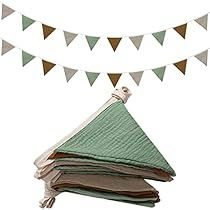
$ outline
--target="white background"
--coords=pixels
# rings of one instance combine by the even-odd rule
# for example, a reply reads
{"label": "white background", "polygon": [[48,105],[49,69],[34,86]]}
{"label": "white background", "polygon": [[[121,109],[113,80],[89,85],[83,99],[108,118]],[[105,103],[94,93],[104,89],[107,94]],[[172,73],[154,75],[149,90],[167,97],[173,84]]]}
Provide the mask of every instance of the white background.
{"label": "white background", "polygon": [[[57,66],[44,78],[40,59],[35,59],[23,68],[21,61],[21,53],[20,49],[14,49],[0,58],[0,119],[1,127],[0,131],[1,147],[0,157],[1,169],[1,209],[17,209],[28,210],[39,209],[38,202],[42,197],[44,190],[43,182],[36,180],[33,176],[36,169],[33,162],[37,156],[77,126],[105,102],[110,97],[113,87],[105,74],[101,74],[91,89],[84,72],[80,71],[66,84],[64,72],[61,67]],[[117,86],[127,85],[133,93],[126,105],[129,111],[176,171],[177,175],[172,183],[150,182],[160,193],[161,202],[154,208],[163,210],[192,209],[209,209],[208,199],[210,183],[208,178],[210,174],[209,166],[210,114],[209,108],[210,68],[205,66],[195,58],[191,58],[188,63],[185,77],[172,65],[168,66],[163,83],[149,70],[143,76],[140,86],[138,88],[128,74],[123,74]],[[57,31],[45,41],[42,40],[41,27],[39,22],[29,27],[26,32],[21,32],[21,18],[19,13],[14,14],[0,22],[0,33],[2,38],[27,51],[38,56],[60,64],[80,69],[96,71],[132,71],[155,67],[180,60],[202,51],[210,46],[210,34],[194,22],[190,22],[185,41],[172,30],[167,32],[163,48],[150,36],[142,44],[142,49],[138,52],[126,39],[114,54],[107,43],[102,41],[91,53],[83,36],[67,48],[61,31]],[[103,1],[52,1],[48,0],[42,1],[4,0],[4,3],[32,18],[63,29],[84,34],[108,36],[109,35],[134,35],[152,32],[179,25],[202,15],[210,11],[210,5],[205,1],[185,1],[177,0],[169,4],[167,0],[155,1]],[[56,202],[53,208],[59,210],[71,209],[80,210],[85,208],[106,210],[127,209],[145,209],[143,207],[67,193],[63,193],[57,197]]]}

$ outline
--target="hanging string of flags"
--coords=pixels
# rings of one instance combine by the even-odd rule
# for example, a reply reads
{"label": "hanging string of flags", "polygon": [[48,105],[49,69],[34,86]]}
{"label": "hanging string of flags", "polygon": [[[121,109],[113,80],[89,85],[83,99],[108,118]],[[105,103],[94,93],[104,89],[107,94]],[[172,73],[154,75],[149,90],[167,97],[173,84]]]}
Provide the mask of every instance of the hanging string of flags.
{"label": "hanging string of flags", "polygon": [[[69,67],[61,66],[63,65],[53,63],[37,56],[31,54],[23,50],[2,39],[1,54],[2,55],[3,55],[15,48],[21,50],[22,54],[22,65],[23,67],[33,60],[33,59],[37,58],[41,59],[42,63],[43,70],[44,76],[50,71],[57,65],[62,67],[64,71],[67,83],[68,82],[69,82],[72,77],[79,71],[84,71],[90,84],[90,86],[92,86],[99,76],[99,75],[103,73],[97,72],[91,72],[83,70],[76,69]],[[184,59],[185,60],[178,61],[174,63],[167,64],[163,66],[152,69],[151,69],[154,73],[160,80],[161,81],[163,81],[165,72],[168,65],[173,65],[181,72],[185,75],[187,65],[187,61],[192,57],[196,58],[205,65],[207,66],[208,58],[208,52],[209,48],[197,54]],[[138,87],[139,85],[144,72],[148,70],[149,69],[144,69],[146,70],[140,70],[136,72],[127,72],[132,78]],[[126,74],[126,72],[122,72],[124,73],[106,73],[107,75],[114,87],[116,86],[122,74]]]}
{"label": "hanging string of flags", "polygon": [[[148,35],[152,35],[157,41],[161,46],[162,44],[163,46],[166,33],[168,30],[173,29],[183,38],[185,39],[187,28],[187,24],[192,21],[196,22],[206,30],[207,30],[208,20],[208,16],[209,13],[183,24],[175,27],[168,28],[164,30],[157,32],[149,34],[140,35],[134,36],[110,37],[106,37],[110,45],[114,52],[116,51],[120,43],[123,38],[129,38],[138,51],[140,47],[144,36]],[[60,30],[63,31],[64,36],[66,44],[66,46],[69,46],[75,39],[78,35],[81,35],[85,37],[89,46],[90,50],[94,50],[93,49],[101,37],[91,36],[83,34],[74,33],[70,32],[50,26],[40,22],[41,21],[34,20],[18,12],[20,14],[22,18],[22,30],[24,31],[34,23],[37,22],[41,23],[42,27],[43,34],[43,38],[46,39],[56,30]],[[10,15],[15,12],[17,12],[13,9],[2,3],[2,14],[1,18],[2,20]]]}

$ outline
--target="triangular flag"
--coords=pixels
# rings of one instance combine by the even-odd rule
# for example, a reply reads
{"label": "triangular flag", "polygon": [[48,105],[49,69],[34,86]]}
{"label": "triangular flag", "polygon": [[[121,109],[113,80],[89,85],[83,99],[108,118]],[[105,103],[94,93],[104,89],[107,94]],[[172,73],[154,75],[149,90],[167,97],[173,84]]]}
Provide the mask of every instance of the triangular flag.
{"label": "triangular flag", "polygon": [[143,37],[143,35],[139,35],[141,36],[135,36],[129,37],[129,38],[137,49],[138,50],[141,44]]}
{"label": "triangular flag", "polygon": [[142,77],[143,73],[143,71],[138,71],[140,72],[133,72],[129,73],[130,75],[133,79],[137,85],[138,86]]}
{"label": "triangular flag", "polygon": [[108,38],[108,40],[112,47],[114,51],[116,50],[122,38]]}
{"label": "triangular flag", "polygon": [[22,16],[22,29],[23,31],[27,28],[36,21],[23,15]]}
{"label": "triangular flag", "polygon": [[100,73],[90,72],[85,72],[89,81],[90,85],[92,86],[95,81],[98,77]]}
{"label": "triangular flag", "polygon": [[120,78],[122,74],[121,73],[119,74],[115,73],[117,74],[108,73],[108,77],[109,77],[114,87],[115,87]]}
{"label": "triangular flag", "polygon": [[56,64],[49,62],[45,60],[42,60],[44,74],[45,76]]}
{"label": "triangular flag", "polygon": [[86,36],[86,39],[91,50],[92,50],[100,38],[101,37],[98,37]]}
{"label": "triangular flag", "polygon": [[42,24],[44,39],[45,39],[56,29],[52,27],[44,24]]}
{"label": "triangular flag", "polygon": [[22,65],[24,66],[28,63],[36,57],[24,51],[22,51]]}
{"label": "triangular flag", "polygon": [[162,82],[163,80],[165,71],[166,67],[167,66],[163,66],[163,67],[156,68],[152,70],[157,76]]}
{"label": "triangular flag", "polygon": [[184,75],[186,71],[186,69],[187,59],[180,61],[176,63],[173,64],[176,66]]}
{"label": "triangular flag", "polygon": [[67,47],[75,38],[76,38],[77,34],[72,33],[64,31],[64,35]]}
{"label": "triangular flag", "polygon": [[207,65],[208,55],[208,50],[206,50],[194,56],[197,58],[197,59],[206,65]]}
{"label": "triangular flag", "polygon": [[2,41],[2,48],[1,55],[3,55],[13,49],[15,47],[13,45],[3,40]]}
{"label": "triangular flag", "polygon": [[165,30],[163,31],[157,32],[152,34],[161,45],[163,45],[164,40],[166,31]]}
{"label": "triangular flag", "polygon": [[65,67],[63,67],[64,69],[65,74],[67,82],[72,78],[77,71],[77,70]]}
{"label": "triangular flag", "polygon": [[195,20],[197,23],[207,30],[208,20],[208,14],[205,15]]}
{"label": "triangular flag", "polygon": [[14,11],[14,10],[7,6],[3,4],[2,5],[2,14],[1,19],[3,19],[8,16],[12,14]]}
{"label": "triangular flag", "polygon": [[187,26],[187,22],[186,24],[181,25],[174,28],[174,30],[178,33],[184,38],[185,38]]}

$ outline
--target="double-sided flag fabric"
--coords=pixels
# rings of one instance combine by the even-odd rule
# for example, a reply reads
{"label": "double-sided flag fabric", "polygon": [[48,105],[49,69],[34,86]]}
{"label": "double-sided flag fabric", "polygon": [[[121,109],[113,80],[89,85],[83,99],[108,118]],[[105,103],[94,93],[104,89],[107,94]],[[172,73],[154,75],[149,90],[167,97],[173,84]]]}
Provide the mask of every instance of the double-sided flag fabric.
{"label": "double-sided flag fabric", "polygon": [[100,198],[151,207],[160,201],[159,192],[144,179],[148,179],[165,182],[172,181],[172,176],[175,176],[175,172],[158,149],[152,142],[126,108],[124,104],[128,99],[131,94],[130,89],[123,87],[114,91],[111,98],[97,111],[92,115],[76,129],[36,159],[35,164],[37,168],[35,178],[42,179],[45,183],[45,192],[44,197],[40,202],[40,207],[52,207],[56,196],[63,192],[68,192]]}

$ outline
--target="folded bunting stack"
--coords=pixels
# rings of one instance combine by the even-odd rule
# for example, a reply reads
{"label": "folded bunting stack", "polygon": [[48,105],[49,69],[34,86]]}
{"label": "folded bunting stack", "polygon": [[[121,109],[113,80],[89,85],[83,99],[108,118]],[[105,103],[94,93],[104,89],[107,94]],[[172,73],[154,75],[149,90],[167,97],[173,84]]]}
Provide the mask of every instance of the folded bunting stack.
{"label": "folded bunting stack", "polygon": [[35,175],[36,178],[44,180],[45,184],[45,193],[44,197],[40,202],[40,207],[45,207],[50,208],[55,201],[55,197],[62,192],[68,192],[91,196],[129,203],[146,206],[153,207],[155,203],[159,201],[159,192],[143,179],[148,179],[160,181],[171,181],[175,173],[174,171],[162,155],[133,118],[124,105],[131,94],[130,89],[123,87],[120,89],[116,89],[112,95],[111,99],[106,102],[102,107],[71,133],[36,159],[35,164],[38,168]]}

